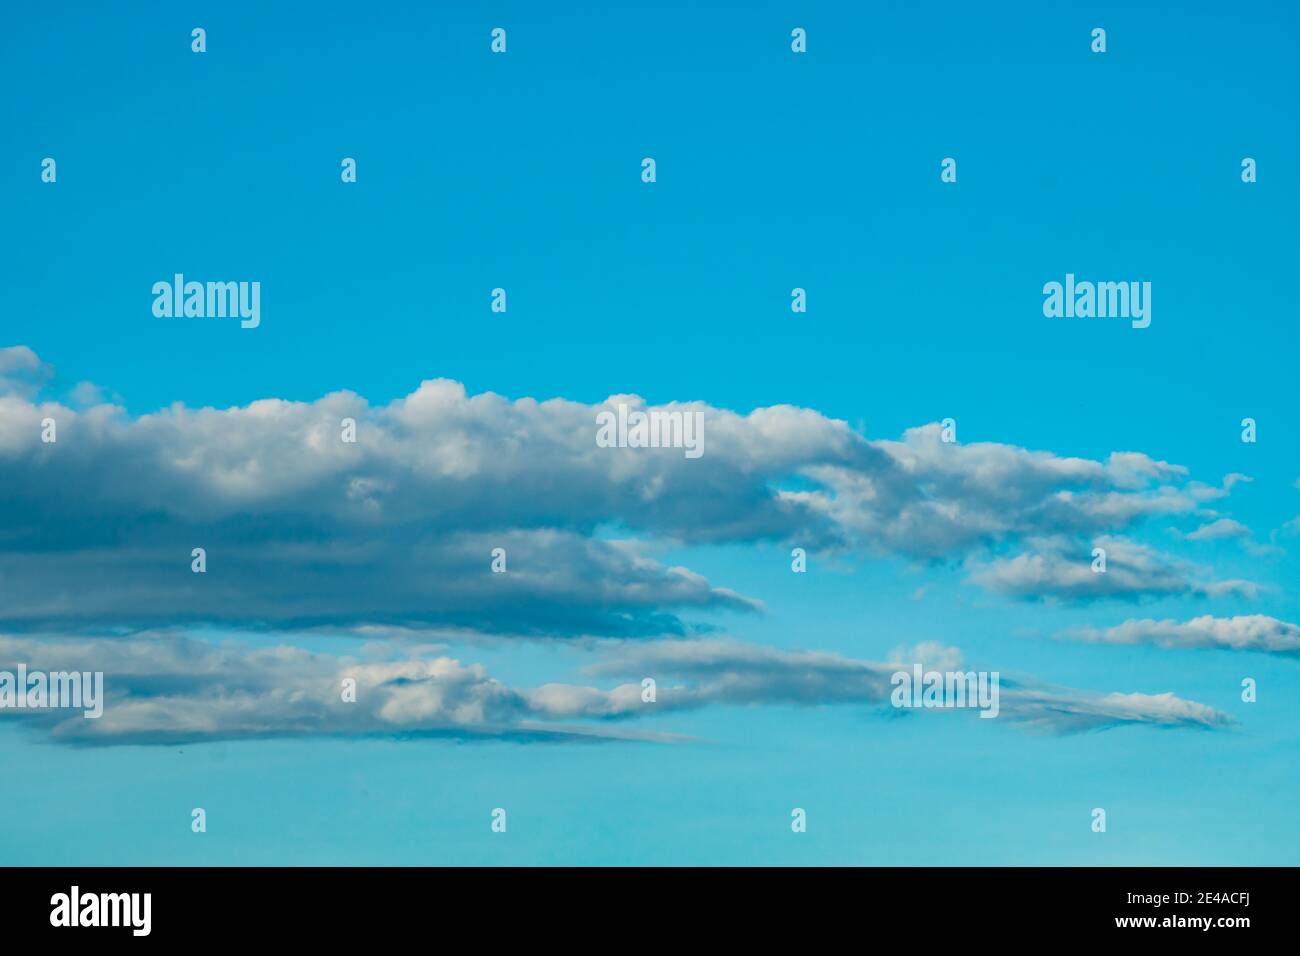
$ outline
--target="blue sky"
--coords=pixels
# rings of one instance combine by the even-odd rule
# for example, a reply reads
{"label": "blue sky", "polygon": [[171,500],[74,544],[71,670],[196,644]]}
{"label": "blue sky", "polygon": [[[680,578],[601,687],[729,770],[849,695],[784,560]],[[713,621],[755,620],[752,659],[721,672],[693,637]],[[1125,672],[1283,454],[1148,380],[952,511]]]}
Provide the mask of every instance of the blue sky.
{"label": "blue sky", "polygon": [[[1297,213],[1296,12],[1268,3],[1247,19],[1210,4],[967,4],[658,4],[652,9],[508,4],[267,7],[259,4],[34,7],[5,14],[0,79],[21,93],[0,105],[6,311],[0,372],[3,634],[10,655],[68,646],[88,661],[129,649],[177,668],[130,689],[136,705],[161,696],[188,736],[174,740],[152,723],[84,744],[32,719],[0,719],[0,759],[20,772],[1,796],[0,861],[14,863],[446,863],[1295,864],[1300,656],[1287,652],[1070,640],[1076,630],[1257,615],[1295,630],[1300,502],[1292,298]],[[1082,695],[1170,693],[1232,719],[1231,726],[1109,726],[1068,734],[956,714],[891,716],[867,701],[718,700],[633,720],[565,718],[564,723],[689,740],[552,739],[303,730],[288,710],[258,717],[292,735],[194,729],[215,690],[163,654],[155,639],[228,648],[231,674],[269,674],[249,651],[295,645],[317,656],[290,675],[326,673],[341,656],[387,662],[448,656],[518,690],[554,683],[610,690],[629,676],[586,670],[663,641],[664,614],[677,637],[790,653],[772,668],[806,674],[806,650],[875,663],[925,641],[960,649],[966,664]],[[611,395],[706,409],[706,455],[614,480],[563,435]],[[1144,574],[1175,582],[1160,593],[1016,592],[1000,563],[1060,546],[1083,563],[1096,535],[1120,537]],[[810,468],[843,468],[828,488],[843,505],[857,477],[917,453],[920,496],[960,517],[907,529],[891,506],[785,512],[772,489],[828,489]],[[338,473],[277,442],[337,413],[322,397],[342,389],[360,395],[366,489],[386,517],[371,527],[343,509]],[[179,272],[200,280],[260,280],[262,326],[152,316],[150,286]],[[1041,288],[1065,276],[1153,283],[1152,324],[1043,317]],[[1087,490],[1138,509],[1130,520],[1051,515],[1052,492],[1023,450],[1097,463]],[[493,597],[460,558],[509,533],[523,589]],[[159,565],[159,547],[177,547],[181,575],[195,531],[218,542],[206,597]],[[287,540],[323,549],[373,546],[353,573],[275,550]],[[955,417],[965,463],[945,470],[919,427]],[[42,406],[66,421],[52,465],[30,441]],[[1182,467],[1132,476],[1105,464],[1118,451]],[[438,378],[510,401],[477,403],[420,384]],[[273,398],[294,404],[260,416],[199,414]],[[397,606],[417,635],[363,631]],[[1221,518],[1245,527],[1223,537],[1187,537]],[[791,574],[789,550],[808,547],[809,573]],[[208,810],[208,833],[190,833],[190,807]],[[808,809],[808,833],[790,832],[790,808]],[[495,806],[509,809],[508,834],[487,828]],[[505,56],[487,49],[494,26],[509,31]],[[1090,808],[1107,808],[1108,833],[1090,832]],[[358,182],[339,182],[343,156],[357,158]],[[789,311],[794,286],[808,289],[808,313]],[[495,286],[508,289],[508,313],[488,310]],[[789,51],[794,26],[808,30],[808,53]],[[939,161],[951,155],[959,181],[940,183]],[[1258,183],[1240,182],[1245,156],[1258,160]],[[190,52],[194,26],[207,29],[208,52]],[[656,158],[658,182],[639,181],[644,156]],[[39,180],[45,156],[58,160],[56,184]],[[1096,26],[1107,29],[1107,53],[1088,50]],[[1258,421],[1258,442],[1239,440],[1245,416]],[[1243,677],[1258,681],[1258,702],[1240,700]],[[462,445],[485,477],[463,474]],[[252,461],[266,483],[238,483]],[[810,417],[756,413],[788,404]]]}

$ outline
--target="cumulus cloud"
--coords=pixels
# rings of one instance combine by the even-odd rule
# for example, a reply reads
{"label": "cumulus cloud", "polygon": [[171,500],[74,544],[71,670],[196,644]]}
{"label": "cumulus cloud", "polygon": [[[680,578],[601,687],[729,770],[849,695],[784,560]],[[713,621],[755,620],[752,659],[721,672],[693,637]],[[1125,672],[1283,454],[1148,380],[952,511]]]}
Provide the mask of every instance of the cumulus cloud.
{"label": "cumulus cloud", "polygon": [[107,389],[91,381],[81,381],[74,386],[68,394],[69,399],[74,405],[84,407],[91,407],[103,404],[120,403],[121,397],[115,394],[110,395]]}
{"label": "cumulus cloud", "polygon": [[23,398],[30,398],[36,395],[52,375],[52,368],[40,360],[34,351],[25,346],[0,347],[0,396],[11,395]]}
{"label": "cumulus cloud", "polygon": [[1245,615],[1229,617],[1217,617],[1206,615],[1183,622],[1170,619],[1130,619],[1119,625],[1104,629],[1086,628],[1069,632],[1068,636],[1095,643],[1120,644],[1149,644],[1168,649],[1192,648],[1255,651],[1300,657],[1300,626],[1265,615]]}
{"label": "cumulus cloud", "polygon": [[[1255,598],[1261,586],[1247,580],[1206,580],[1201,570],[1140,543],[1118,536],[1102,536],[1085,545],[1060,537],[1030,541],[1036,550],[1012,557],[972,563],[972,580],[989,590],[1025,600],[1055,599],[1081,601],[1099,598],[1136,599],[1173,596]],[[1103,548],[1106,553],[1106,571],[1093,571],[1093,548]]]}
{"label": "cumulus cloud", "polygon": [[1201,502],[1227,494],[1226,490],[1186,480],[1187,469],[1132,452],[1113,453],[1106,461],[1064,457],[997,443],[954,444],[942,442],[940,425],[933,424],[907,430],[901,441],[864,442],[873,453],[865,463],[810,465],[806,474],[824,484],[824,490],[790,495],[831,517],[844,538],[865,548],[917,558],[936,559],[953,557],[989,543],[1042,534],[1086,534],[1125,527],[1145,517],[1193,512]]}
{"label": "cumulus cloud", "polygon": [[[442,655],[385,660],[362,660],[312,652],[296,647],[250,648],[238,645],[217,646],[178,634],[160,633],[108,639],[0,637],[0,668],[48,671],[101,671],[106,675],[103,716],[90,720],[70,710],[0,710],[0,716],[23,720],[60,741],[87,744],[161,744],[243,738],[318,735],[448,736],[466,739],[602,739],[681,740],[677,735],[626,729],[626,720],[717,705],[887,705],[892,675],[911,661],[867,662],[822,652],[777,650],[727,639],[671,640],[625,644],[587,671],[591,677],[633,677],[614,687],[553,683],[534,688],[512,688],[491,677],[484,667]],[[1001,718],[1050,733],[1070,733],[1129,725],[1214,729],[1230,726],[1232,719],[1208,707],[1170,694],[1098,694],[1002,681]],[[956,649],[925,645],[915,649],[934,664],[962,666]],[[659,684],[655,702],[643,702],[641,679],[654,676]],[[356,680],[355,702],[343,700],[343,679]]]}
{"label": "cumulus cloud", "polygon": [[[682,568],[666,567],[609,539],[610,533],[697,543],[797,542],[801,546],[927,560],[958,559],[1029,536],[1107,534],[1153,515],[1192,513],[1229,489],[1189,480],[1185,468],[1126,451],[1097,462],[995,443],[945,444],[937,424],[911,429],[898,441],[872,441],[813,410],[779,405],[741,414],[692,401],[659,407],[704,414],[705,454],[692,461],[678,449],[609,449],[595,445],[595,415],[621,402],[645,409],[637,396],[614,396],[600,404],[468,394],[460,383],[437,379],[384,406],[372,406],[354,392],[334,392],[312,403],[265,399],[231,409],[172,407],[134,418],[113,404],[74,408],[41,399],[26,383],[44,366],[29,348],[0,352],[0,597],[0,621],[12,628],[158,627],[204,620],[232,627],[390,626],[459,628],[511,634],[640,636],[690,634],[692,614],[757,608],[757,603]],[[489,555],[496,546],[507,549],[508,574],[490,575]],[[58,421],[58,443],[41,443],[39,421],[48,416]],[[207,551],[207,574],[189,573],[190,552],[200,546]],[[344,417],[357,422],[356,443],[339,440]]]}

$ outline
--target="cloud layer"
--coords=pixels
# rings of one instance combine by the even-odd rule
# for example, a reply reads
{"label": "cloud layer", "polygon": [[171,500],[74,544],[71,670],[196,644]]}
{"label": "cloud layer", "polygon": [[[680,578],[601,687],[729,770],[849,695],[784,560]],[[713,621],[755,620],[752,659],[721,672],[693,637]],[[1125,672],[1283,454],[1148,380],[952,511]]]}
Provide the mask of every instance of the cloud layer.
{"label": "cloud layer", "polygon": [[[105,390],[78,387],[70,405],[40,398],[52,371],[28,348],[0,350],[0,621],[0,664],[106,672],[109,698],[100,720],[30,712],[23,719],[58,739],[87,743],[147,743],[311,734],[385,734],[524,739],[677,739],[633,724],[653,716],[708,706],[888,706],[893,672],[917,659],[940,669],[962,668],[956,649],[926,644],[879,663],[704,637],[703,614],[761,611],[758,600],[651,557],[656,543],[695,545],[770,542],[814,550],[965,565],[973,583],[1011,598],[1081,600],[1170,596],[1253,597],[1257,584],[1226,580],[1132,540],[1125,533],[1154,516],[1204,519],[1242,475],[1211,485],[1189,479],[1186,468],[1127,451],[1093,461],[996,443],[948,444],[936,424],[910,429],[898,440],[871,440],[814,410],[777,405],[742,414],[696,402],[657,407],[704,415],[703,458],[670,448],[606,448],[596,445],[597,414],[620,404],[647,408],[637,396],[616,395],[597,405],[470,394],[457,382],[437,379],[382,407],[344,391],[308,403],[268,399],[226,409],[173,407],[139,417],[99,400]],[[611,639],[583,682],[509,688],[476,665],[407,646],[398,659],[352,659],[286,646],[260,650],[207,644],[175,631],[202,623],[225,629]],[[1003,678],[1002,719],[1054,734],[1131,725],[1222,729],[1232,718],[1171,693],[1093,693]],[[1134,622],[1086,638],[1113,642],[1238,640],[1197,622]],[[1243,638],[1289,654],[1295,627],[1273,621]],[[1191,539],[1241,534],[1236,526],[1216,521]],[[1108,549],[1107,573],[1091,573],[1092,546]],[[356,703],[341,700],[342,680],[356,680]],[[653,704],[641,698],[645,676],[659,683]],[[195,547],[207,553],[204,574],[190,570]],[[504,552],[505,574],[491,569],[497,548]],[[58,440],[41,441],[51,418]]]}
{"label": "cloud layer", "polygon": [[[613,538],[645,538],[698,544],[768,542],[918,560],[969,560],[1032,538],[1085,543],[1154,516],[1189,515],[1229,489],[1190,481],[1184,468],[1128,451],[1097,461],[991,443],[945,444],[937,424],[911,429],[899,440],[872,441],[813,410],[779,405],[741,414],[696,402],[660,407],[704,413],[704,456],[690,461],[679,449],[603,448],[595,445],[596,413],[622,402],[645,408],[636,396],[614,396],[599,405],[468,394],[456,381],[427,381],[405,397],[375,408],[353,392],[335,392],[311,403],[267,399],[227,409],[173,407],[133,418],[115,404],[76,408],[36,397],[49,369],[27,348],[0,351],[0,622],[11,629],[157,627],[203,621],[234,627],[300,628],[325,624],[465,628],[500,634],[634,636],[687,634],[690,614],[755,610],[758,603],[683,568],[666,567]],[[1089,561],[1061,544],[1046,558],[994,558],[974,580],[1007,594],[1245,593],[1246,584],[1189,583],[1155,559],[1127,562],[1117,553],[1105,584],[1079,575]],[[498,546],[507,551],[508,574],[490,574],[490,554]],[[193,548],[207,550],[207,574],[189,572]],[[45,418],[56,421],[57,442],[40,441]],[[356,420],[356,443],[342,441],[344,418]]]}
{"label": "cloud layer", "polygon": [[[512,688],[491,677],[480,664],[465,665],[448,656],[411,654],[395,661],[342,658],[287,646],[253,649],[237,645],[218,646],[174,633],[113,639],[0,637],[0,669],[14,670],[20,661],[33,671],[101,671],[106,675],[103,716],[90,720],[71,710],[0,710],[0,718],[19,719],[61,741],[86,744],[168,744],[228,739],[329,734],[346,735],[450,736],[471,739],[633,739],[671,741],[680,737],[626,727],[628,720],[714,705],[864,705],[877,710],[888,707],[891,674],[915,660],[936,660],[933,650],[922,648],[897,662],[866,662],[820,652],[775,650],[726,639],[656,641],[619,645],[588,670],[592,678],[633,678],[608,688],[585,684],[548,684],[535,688]],[[1132,725],[1210,729],[1228,728],[1233,720],[1209,707],[1168,694],[1099,694],[1002,680],[1000,719],[1050,733],[1072,733]],[[655,701],[644,701],[641,681],[650,676],[659,684]],[[955,649],[943,648],[938,658],[955,665],[961,659]],[[343,681],[356,681],[355,701],[344,700]]]}

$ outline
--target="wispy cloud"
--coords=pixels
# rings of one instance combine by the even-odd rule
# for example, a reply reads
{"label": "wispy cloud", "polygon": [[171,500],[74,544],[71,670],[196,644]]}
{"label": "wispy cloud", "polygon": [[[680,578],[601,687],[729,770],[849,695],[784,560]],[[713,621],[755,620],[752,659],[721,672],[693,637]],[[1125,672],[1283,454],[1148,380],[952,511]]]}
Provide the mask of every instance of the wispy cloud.
{"label": "wispy cloud", "polygon": [[1259,557],[1275,557],[1285,553],[1284,549],[1272,543],[1259,543],[1251,529],[1242,523],[1233,519],[1220,517],[1201,526],[1182,536],[1187,541],[1202,542],[1211,542],[1227,540],[1236,540],[1247,553]]}
{"label": "wispy cloud", "polygon": [[[960,651],[931,642],[894,651],[892,662],[868,662],[820,652],[782,650],[721,639],[695,641],[662,641],[624,647],[608,661],[588,669],[592,675],[665,675],[688,680],[688,686],[671,689],[659,698],[676,707],[700,706],[706,703],[823,705],[852,703],[882,705],[888,702],[891,689],[890,678],[898,670],[919,662],[929,670],[965,670]],[[1231,726],[1232,718],[1207,706],[1166,693],[1097,693],[1002,677],[1000,718],[1043,732],[1069,734],[1132,725],[1213,729]]]}
{"label": "wispy cloud", "polygon": [[1148,644],[1170,649],[1190,648],[1264,652],[1283,655],[1300,656],[1300,626],[1265,615],[1218,617],[1206,615],[1183,622],[1170,619],[1131,619],[1110,628],[1085,628],[1067,632],[1066,636],[1095,643],[1120,644]]}
{"label": "wispy cloud", "polygon": [[[669,735],[635,732],[594,724],[582,727],[563,726],[542,718],[576,716],[533,706],[526,695],[492,678],[480,664],[465,665],[446,655],[391,660],[359,660],[284,646],[256,650],[238,645],[216,646],[183,635],[159,634],[106,639],[54,639],[0,638],[0,660],[6,668],[21,662],[36,670],[104,671],[106,701],[102,717],[89,719],[60,710],[0,710],[0,717],[18,718],[47,731],[57,741],[92,744],[160,744],[242,738],[320,735],[435,735],[467,738],[560,739],[571,737],[625,739],[674,739]],[[355,680],[355,701],[344,700],[344,679]]]}
{"label": "wispy cloud", "polygon": [[1227,538],[1245,538],[1250,537],[1252,533],[1248,527],[1238,521],[1227,518],[1219,518],[1200,527],[1186,535],[1188,540],[1199,541],[1206,541],[1219,540]]}
{"label": "wispy cloud", "polygon": [[[1075,602],[1102,598],[1135,599],[1167,596],[1255,598],[1262,588],[1256,583],[1240,579],[1214,580],[1204,570],[1135,541],[1115,536],[1102,536],[1084,544],[1060,537],[1030,541],[1037,550],[1012,557],[972,563],[972,580],[990,590],[1020,599],[1037,600],[1052,598]],[[1105,570],[1094,570],[1093,548],[1105,551]]]}
{"label": "wispy cloud", "polygon": [[[456,736],[465,739],[631,739],[671,741],[682,737],[620,726],[630,719],[709,706],[740,705],[864,705],[878,710],[889,702],[892,673],[916,660],[931,666],[961,666],[956,649],[928,646],[901,653],[899,662],[868,662],[820,652],[780,650],[721,639],[621,643],[587,671],[590,678],[633,677],[609,689],[587,684],[550,683],[534,688],[513,688],[490,676],[481,664],[465,664],[445,654],[374,661],[335,656],[293,647],[249,648],[238,645],[217,646],[178,634],[148,634],[115,639],[0,637],[0,666],[57,671],[102,671],[105,675],[103,716],[88,720],[77,712],[0,710],[0,716],[20,719],[60,741],[87,744],[159,744],[277,736],[336,735]],[[1049,733],[1071,733],[1131,725],[1212,729],[1231,726],[1231,717],[1171,694],[1097,693],[1002,680],[1001,718]],[[658,682],[656,700],[648,703],[641,694],[646,676]],[[355,701],[344,700],[344,679],[355,680]]]}

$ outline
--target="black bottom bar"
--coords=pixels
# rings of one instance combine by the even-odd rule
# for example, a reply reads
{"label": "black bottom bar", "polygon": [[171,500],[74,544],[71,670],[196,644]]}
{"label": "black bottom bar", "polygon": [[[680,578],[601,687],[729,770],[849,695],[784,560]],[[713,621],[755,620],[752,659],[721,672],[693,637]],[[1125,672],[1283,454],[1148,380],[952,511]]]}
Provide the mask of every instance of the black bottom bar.
{"label": "black bottom bar", "polygon": [[961,939],[971,943],[1026,931],[1043,938],[1139,937],[1176,941],[1180,947],[1196,937],[1220,946],[1278,935],[1295,923],[1294,869],[1265,868],[655,869],[629,869],[17,868],[0,870],[0,912],[6,942],[36,937],[52,943],[77,933],[77,940],[156,940],[167,944],[277,941],[368,944],[413,933],[437,946],[463,946],[463,934],[485,934],[483,944],[515,937],[539,947],[547,941],[662,944],[695,926],[738,941],[808,933],[808,941],[845,933],[861,941]]}

